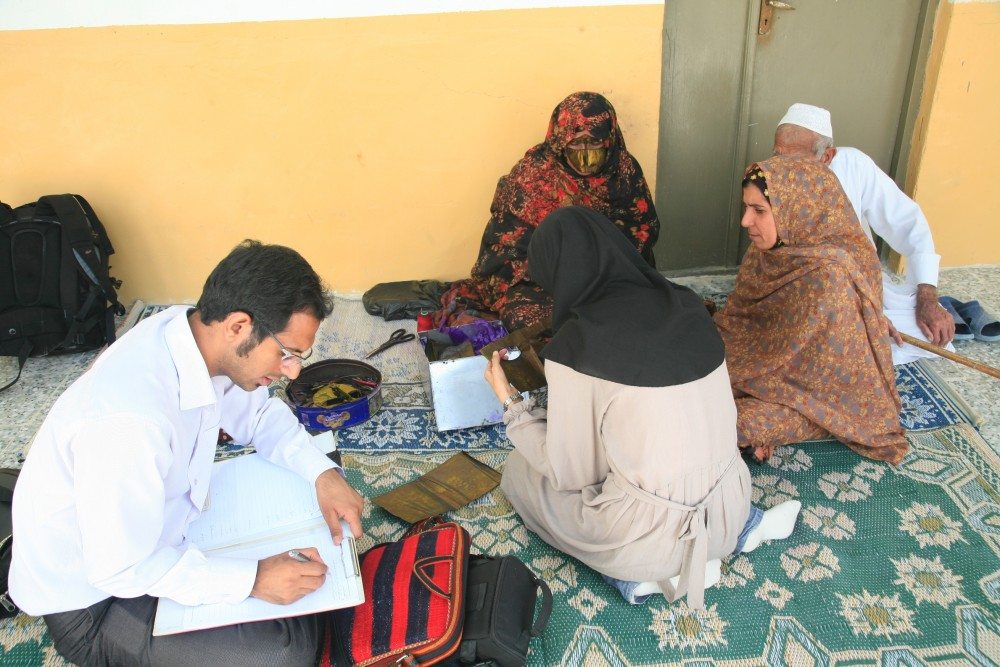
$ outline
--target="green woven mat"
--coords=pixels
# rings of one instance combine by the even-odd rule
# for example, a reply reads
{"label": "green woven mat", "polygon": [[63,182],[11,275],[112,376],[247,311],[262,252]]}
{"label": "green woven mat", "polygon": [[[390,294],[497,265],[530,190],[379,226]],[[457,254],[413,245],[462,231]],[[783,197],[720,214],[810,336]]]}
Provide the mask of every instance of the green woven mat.
{"label": "green woven mat", "polygon": [[[753,467],[755,503],[766,508],[792,497],[803,501],[803,514],[790,540],[761,545],[755,552],[725,560],[721,584],[706,592],[706,611],[693,611],[682,602],[670,605],[657,595],[644,606],[629,606],[589,568],[544,544],[527,531],[499,490],[451,515],[471,532],[474,552],[517,555],[548,582],[556,598],[549,628],[532,642],[531,665],[894,665],[1000,665],[1000,493],[1000,462],[971,426],[961,424],[907,436],[914,447],[898,469],[859,458],[840,444],[819,443],[781,449],[768,465]],[[368,497],[416,477],[452,454],[444,453],[349,454],[344,457],[349,479]],[[60,665],[41,622],[22,615],[0,625],[0,665]],[[405,525],[370,503],[366,506],[364,547],[401,536]],[[476,452],[478,459],[500,469],[507,451]]]}
{"label": "green woven mat", "polygon": [[[997,493],[998,462],[972,427],[960,425],[910,436],[913,451],[897,469],[860,458],[841,445],[824,443],[781,449],[771,465],[754,467],[754,502],[766,508],[790,498],[801,499],[804,511],[792,538],[725,561],[722,583],[706,593],[706,611],[694,611],[682,602],[670,606],[659,595],[643,606],[629,606],[589,568],[545,545],[526,530],[499,489],[474,505],[450,515],[470,530],[474,551],[497,555],[516,554],[549,583],[556,597],[551,622],[543,636],[533,641],[530,665],[798,665],[865,664],[896,665],[1000,665],[1000,626],[995,609],[1000,600],[1000,497]],[[349,455],[346,461],[352,481],[367,494],[377,494],[426,471],[449,454]],[[368,507],[366,544],[397,538],[406,526],[377,508]],[[500,466],[506,452],[484,452],[475,455],[489,465]]]}

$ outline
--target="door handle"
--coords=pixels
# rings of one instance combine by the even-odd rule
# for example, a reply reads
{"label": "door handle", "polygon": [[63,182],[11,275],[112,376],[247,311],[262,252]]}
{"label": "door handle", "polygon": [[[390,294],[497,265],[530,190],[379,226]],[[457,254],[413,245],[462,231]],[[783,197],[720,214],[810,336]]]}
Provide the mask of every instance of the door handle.
{"label": "door handle", "polygon": [[758,27],[758,36],[765,36],[771,31],[774,10],[795,10],[794,6],[786,2],[779,0],[761,0]]}

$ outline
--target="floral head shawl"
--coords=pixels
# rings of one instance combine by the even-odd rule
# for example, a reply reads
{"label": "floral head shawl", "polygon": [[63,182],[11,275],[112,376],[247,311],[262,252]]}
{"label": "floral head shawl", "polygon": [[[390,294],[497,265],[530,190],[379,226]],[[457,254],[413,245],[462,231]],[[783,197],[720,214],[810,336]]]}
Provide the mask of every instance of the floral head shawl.
{"label": "floral head shawl", "polygon": [[880,263],[836,177],[826,166],[812,159],[779,156],[754,164],[747,172],[757,169],[765,176],[778,234],[786,246],[763,251],[750,247],[743,259],[732,295],[716,320],[726,346],[726,355],[734,392],[792,408],[864,456],[898,464],[908,447],[898,420],[900,406],[891,359],[887,324],[883,314]]}
{"label": "floral head shawl", "polygon": [[574,137],[583,132],[588,132],[596,139],[610,139],[611,148],[624,149],[624,141],[619,128],[615,111],[611,104],[602,96],[596,93],[580,92],[569,96],[554,109],[546,132],[545,141],[553,153],[561,154]]}
{"label": "floral head shawl", "polygon": [[751,183],[755,185],[759,185],[759,189],[763,193],[764,197],[769,199],[769,193],[767,186],[766,178],[763,172],[757,164],[752,164],[746,169],[743,180],[744,185]]}
{"label": "floral head shawl", "polygon": [[[483,235],[478,258],[472,270],[472,279],[458,282],[442,299],[445,306],[457,298],[474,307],[501,313],[508,328],[528,325],[551,313],[551,299],[532,281],[528,270],[527,251],[532,232],[547,215],[559,208],[576,205],[592,209],[610,219],[650,264],[654,264],[652,248],[657,240],[660,227],[651,195],[639,164],[626,148],[614,108],[604,96],[591,92],[579,92],[568,96],[552,112],[544,140],[532,148],[498,183],[491,209],[491,216]],[[572,138],[584,130],[599,138],[609,137],[611,145],[606,165],[598,174],[582,176],[573,171],[566,162],[563,151]]]}

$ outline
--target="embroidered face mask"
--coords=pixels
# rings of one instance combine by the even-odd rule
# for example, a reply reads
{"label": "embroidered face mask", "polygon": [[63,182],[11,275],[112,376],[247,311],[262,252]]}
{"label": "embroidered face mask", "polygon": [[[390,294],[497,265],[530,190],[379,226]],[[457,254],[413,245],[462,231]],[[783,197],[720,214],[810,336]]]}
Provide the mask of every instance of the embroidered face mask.
{"label": "embroidered face mask", "polygon": [[576,149],[568,147],[565,151],[565,157],[570,166],[578,173],[585,176],[593,175],[602,169],[607,160],[608,152],[608,148],[604,147],[592,148],[584,148]]}

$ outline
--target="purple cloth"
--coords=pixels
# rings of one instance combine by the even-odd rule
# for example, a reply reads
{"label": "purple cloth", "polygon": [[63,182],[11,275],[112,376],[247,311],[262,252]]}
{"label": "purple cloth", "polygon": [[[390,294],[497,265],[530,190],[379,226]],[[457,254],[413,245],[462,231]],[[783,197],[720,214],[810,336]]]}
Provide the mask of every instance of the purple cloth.
{"label": "purple cloth", "polygon": [[453,345],[460,345],[467,341],[472,344],[474,352],[478,354],[482,348],[494,341],[507,335],[507,331],[499,320],[486,320],[480,319],[470,323],[455,327],[443,326],[439,327],[438,331],[448,334],[451,339]]}

